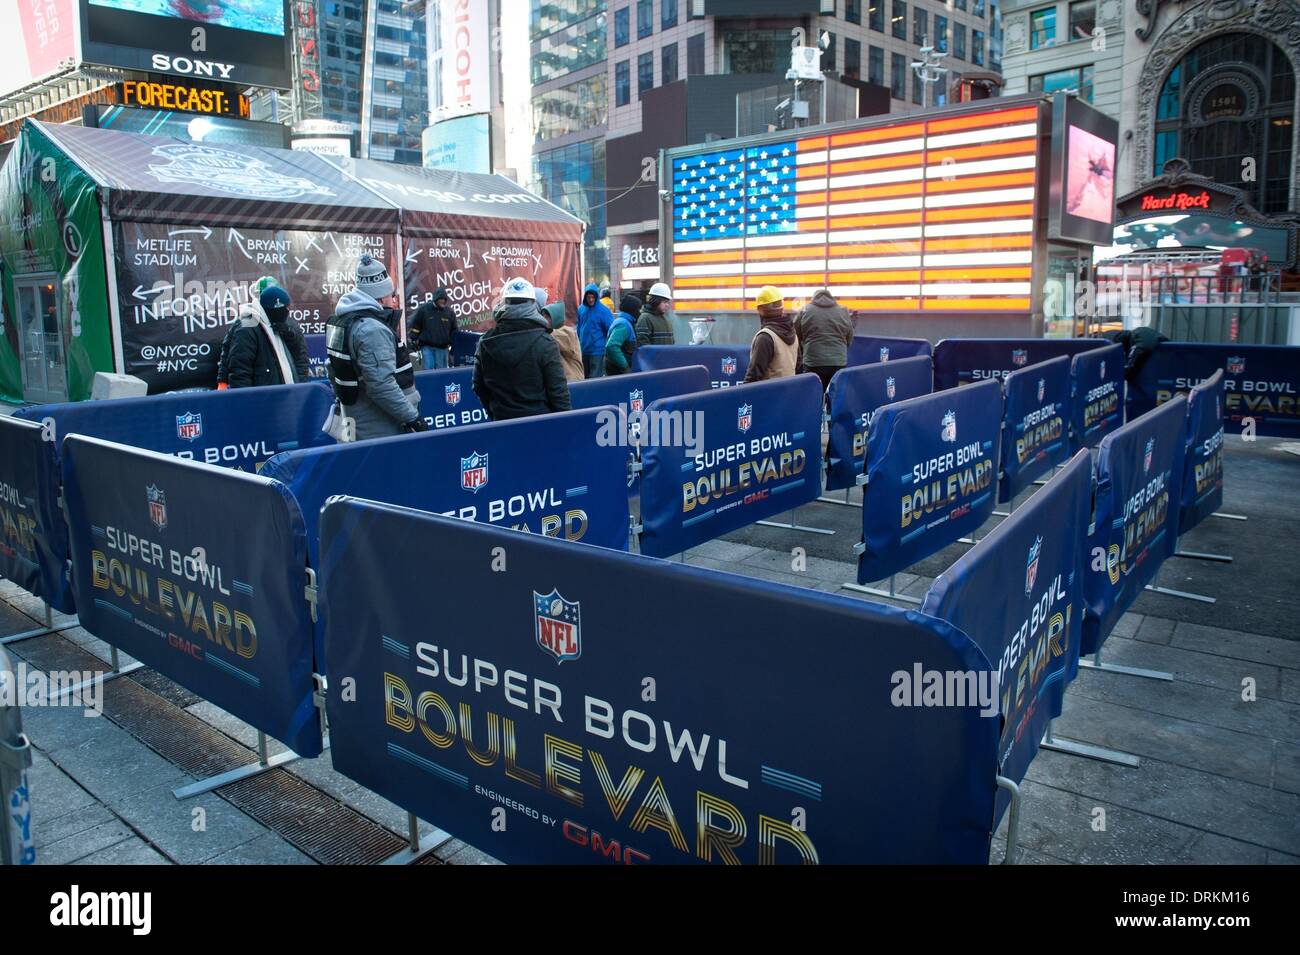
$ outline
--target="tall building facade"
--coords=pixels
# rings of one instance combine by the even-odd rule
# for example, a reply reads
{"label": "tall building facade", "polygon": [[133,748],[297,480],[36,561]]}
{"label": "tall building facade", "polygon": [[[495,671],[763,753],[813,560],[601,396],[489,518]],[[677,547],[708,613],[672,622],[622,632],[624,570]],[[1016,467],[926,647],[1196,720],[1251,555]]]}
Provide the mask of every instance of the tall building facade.
{"label": "tall building facade", "polygon": [[321,47],[321,95],[324,118],[349,124],[360,131],[360,156],[417,165],[421,160],[421,133],[429,122],[425,12],[423,0],[318,0],[318,25]]}

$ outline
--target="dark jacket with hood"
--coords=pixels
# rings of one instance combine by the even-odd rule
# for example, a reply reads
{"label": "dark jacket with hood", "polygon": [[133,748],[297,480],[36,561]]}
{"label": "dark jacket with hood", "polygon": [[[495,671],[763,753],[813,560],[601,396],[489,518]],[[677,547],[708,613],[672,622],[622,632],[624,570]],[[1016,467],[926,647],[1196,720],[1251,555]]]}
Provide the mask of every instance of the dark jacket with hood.
{"label": "dark jacket with hood", "polygon": [[841,368],[847,365],[849,347],[852,341],[854,329],[852,319],[848,310],[841,306],[827,289],[819,289],[800,313],[795,323],[795,329],[800,343],[802,367],[807,368],[831,367]]}
{"label": "dark jacket with hood", "polygon": [[[613,319],[610,309],[599,300],[597,284],[593,283],[584,288],[583,302],[578,308],[578,335],[582,353],[586,355],[602,355]],[[587,304],[588,298],[592,300],[592,304]]]}
{"label": "dark jacket with hood", "polygon": [[797,360],[797,348],[798,338],[792,318],[777,305],[773,307],[764,306],[760,308],[760,330],[756,333],[752,343],[749,367],[744,379],[744,383],[766,380],[775,376],[774,361],[777,357],[771,335],[762,330],[768,329],[787,345],[796,346],[796,356],[793,372],[797,372],[801,367]]}
{"label": "dark jacket with hood", "polygon": [[408,327],[409,334],[414,337],[418,345],[436,348],[450,348],[457,329],[457,321],[450,307],[437,305],[441,301],[448,302],[448,290],[440,288],[436,290],[432,299],[418,307]]}
{"label": "dark jacket with hood", "polygon": [[495,312],[496,325],[479,340],[473,374],[473,388],[489,417],[495,421],[569,410],[571,406],[569,390],[558,346],[551,337],[549,319],[538,308],[534,300],[509,302]]}
{"label": "dark jacket with hood", "polygon": [[667,315],[654,311],[651,303],[647,302],[643,307],[635,323],[635,334],[639,346],[648,345],[675,345],[675,336],[670,322]]}
{"label": "dark jacket with hood", "polygon": [[1105,337],[1123,347],[1126,355],[1126,366],[1125,377],[1127,381],[1134,381],[1150,356],[1163,342],[1168,342],[1168,338],[1148,326],[1140,326],[1133,329],[1109,333]]}
{"label": "dark jacket with hood", "polygon": [[[229,345],[224,350],[224,369],[219,367],[219,375],[224,370],[226,382],[233,388],[286,384],[307,381],[309,376],[309,359],[305,338],[296,322],[287,317],[280,321],[260,322],[265,313],[258,304],[252,311],[256,313],[256,318],[242,317],[229,334]],[[279,336],[291,364],[293,375],[289,381],[285,380],[269,334]]]}

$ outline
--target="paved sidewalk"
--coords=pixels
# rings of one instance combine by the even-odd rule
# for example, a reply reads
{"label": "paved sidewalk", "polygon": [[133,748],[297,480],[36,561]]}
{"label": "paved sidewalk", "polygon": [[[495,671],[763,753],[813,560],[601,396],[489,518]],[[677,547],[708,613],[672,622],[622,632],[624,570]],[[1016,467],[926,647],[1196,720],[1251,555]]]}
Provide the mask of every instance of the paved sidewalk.
{"label": "paved sidewalk", "polygon": [[[1171,671],[1172,684],[1084,669],[1071,687],[1056,734],[1140,755],[1141,766],[1130,769],[1052,752],[1040,752],[1023,787],[1022,859],[1031,863],[1300,863],[1300,639],[1294,623],[1300,604],[1300,574],[1290,552],[1300,540],[1300,462],[1277,442],[1228,440],[1226,511],[1248,515],[1247,523],[1212,518],[1185,539],[1186,549],[1231,553],[1232,565],[1173,559],[1161,569],[1160,584],[1217,597],[1212,606],[1154,594],[1144,594],[1104,646],[1110,662]],[[37,751],[30,781],[39,863],[372,863],[401,848],[406,829],[406,813],[334,772],[327,753],[180,803],[171,794],[174,787],[256,759],[254,731],[147,668],[105,684],[102,717],[88,717],[72,708],[25,708],[23,721]],[[686,557],[692,564],[859,597],[839,585],[854,578],[851,548],[861,535],[858,508],[816,503],[799,510],[799,523],[835,529],[831,537],[756,526],[694,549]],[[11,658],[45,670],[104,669],[109,648],[73,624],[55,634],[9,645]],[[40,602],[0,580],[0,636],[33,628],[40,616]],[[966,549],[957,544],[898,577],[899,591],[920,596],[933,577]],[[428,858],[429,864],[491,864],[490,845],[474,848],[453,839]],[[1243,700],[1243,681],[1253,681],[1255,699]],[[1005,844],[998,838],[991,859],[1001,860]],[[806,563],[794,570],[798,547]]]}

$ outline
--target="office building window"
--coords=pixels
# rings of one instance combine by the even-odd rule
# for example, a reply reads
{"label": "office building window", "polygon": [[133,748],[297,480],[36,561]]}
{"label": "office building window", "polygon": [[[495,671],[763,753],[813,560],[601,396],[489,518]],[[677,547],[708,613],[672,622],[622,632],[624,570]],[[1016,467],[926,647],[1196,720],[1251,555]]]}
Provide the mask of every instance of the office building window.
{"label": "office building window", "polygon": [[615,69],[616,106],[625,106],[630,104],[630,65],[628,60],[617,62]]}
{"label": "office building window", "polygon": [[952,3],[956,10],[963,11],[967,11],[967,0],[952,0]]}
{"label": "office building window", "polygon": [[861,43],[857,40],[846,37],[844,45],[844,66],[843,75],[848,78],[861,79]]}
{"label": "office building window", "polygon": [[1056,41],[1056,7],[1050,7],[1030,13],[1030,49],[1038,49],[1054,46]]}
{"label": "office building window", "polygon": [[934,35],[932,38],[932,45],[937,51],[948,52],[948,17],[936,15],[934,19]]}
{"label": "office building window", "polygon": [[704,34],[696,34],[687,39],[687,75],[702,75],[705,71],[705,59]]}
{"label": "office building window", "polygon": [[835,34],[827,32],[827,44],[826,48],[823,52],[821,64],[824,71],[832,71],[836,69],[836,45],[837,39]]}
{"label": "office building window", "polygon": [[661,0],[661,28],[666,29],[677,26],[678,22],[678,0]]}
{"label": "office building window", "polygon": [[983,31],[973,29],[971,37],[971,63],[978,66],[983,66],[985,61],[984,53],[985,49],[985,35]]}
{"label": "office building window", "polygon": [[908,70],[908,62],[906,57],[902,54],[895,52],[891,54],[891,80],[890,84],[891,96],[897,99],[902,100],[906,98],[906,78]]}
{"label": "office building window", "polygon": [[980,18],[984,18],[986,15],[986,4],[985,0],[973,0],[972,7],[972,12],[975,17]]}
{"label": "office building window", "polygon": [[1091,39],[1096,26],[1096,0],[1081,0],[1081,2],[1072,2],[1069,6],[1069,40]]}
{"label": "office building window", "polygon": [[586,79],[534,96],[532,100],[533,123],[536,143],[607,124],[608,116],[607,74],[601,72]]}
{"label": "office building window", "polygon": [[[604,12],[606,8],[606,0],[548,0],[544,3],[532,0],[530,18],[531,39],[535,41],[564,27]],[[359,20],[359,14],[354,16],[349,10],[344,14]],[[433,20],[430,20],[429,31],[434,31]],[[365,4],[357,4],[359,8]]]}
{"label": "office building window", "polygon": [[875,30],[877,32],[884,33],[885,7],[886,0],[865,0],[868,4],[868,18],[870,29]]}
{"label": "office building window", "polygon": [[606,215],[606,156],[604,138],[596,138],[534,155],[532,184],[536,192],[588,224],[584,236],[584,273],[589,280],[600,281],[608,278],[610,269]]}
{"label": "office building window", "polygon": [[924,45],[928,39],[929,27],[929,21],[928,12],[922,9],[918,6],[913,6],[913,44],[919,47]]}
{"label": "office building window", "polygon": [[559,78],[606,59],[607,35],[607,25],[598,17],[593,17],[579,23],[556,31],[533,42],[531,61],[532,83],[537,84]]}
{"label": "office building window", "polygon": [[954,24],[953,29],[953,55],[959,59],[966,59],[966,26],[959,24]]}
{"label": "office building window", "polygon": [[653,31],[653,0],[637,0],[637,33],[638,39],[643,39],[652,35]]}
{"label": "office building window", "polygon": [[845,20],[850,23],[857,24],[861,24],[861,0],[845,0]]}
{"label": "office building window", "polygon": [[678,46],[675,42],[663,47],[661,51],[661,85],[666,85],[675,82],[678,77]]}
{"label": "office building window", "polygon": [[637,60],[638,78],[638,87],[637,91],[638,99],[642,99],[648,91],[654,88],[654,73],[653,52],[648,52],[639,55]]}
{"label": "office building window", "polygon": [[919,75],[912,71],[912,102],[917,105],[925,106],[925,93],[927,85]]}
{"label": "office building window", "polygon": [[905,0],[892,0],[891,7],[891,33],[894,37],[906,40],[907,36],[907,6]]}
{"label": "office building window", "polygon": [[758,29],[738,29],[722,31],[723,66],[719,72],[743,74],[786,72],[790,63],[790,32],[785,29],[762,30]]}
{"label": "office building window", "polygon": [[1042,74],[1029,77],[1028,85],[1030,92],[1054,93],[1060,91],[1075,91],[1080,99],[1091,102],[1093,98],[1093,79],[1094,69],[1092,65],[1082,67]]}
{"label": "office building window", "polygon": [[629,8],[626,7],[615,11],[614,24],[615,47],[621,47],[629,43],[630,39],[630,17]]}
{"label": "office building window", "polygon": [[884,49],[876,46],[870,46],[868,53],[868,82],[882,86],[884,85]]}

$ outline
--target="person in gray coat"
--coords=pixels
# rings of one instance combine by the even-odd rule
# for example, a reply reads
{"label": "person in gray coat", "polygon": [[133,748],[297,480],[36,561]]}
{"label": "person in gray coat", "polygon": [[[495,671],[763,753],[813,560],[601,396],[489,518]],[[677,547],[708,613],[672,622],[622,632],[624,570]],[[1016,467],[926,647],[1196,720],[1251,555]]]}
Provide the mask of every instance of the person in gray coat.
{"label": "person in gray coat", "polygon": [[817,374],[825,391],[835,373],[847,364],[849,347],[852,343],[854,327],[850,313],[840,305],[828,289],[823,288],[818,290],[796,318],[795,327],[801,347],[800,366],[802,371],[811,371]]}
{"label": "person in gray coat", "polygon": [[402,314],[392,307],[393,284],[383,264],[365,255],[357,268],[357,286],[343,295],[327,325],[326,343],[331,384],[346,416],[353,420],[355,441],[427,430],[427,423],[419,413],[419,395],[415,387],[413,369],[406,346],[396,332]]}

